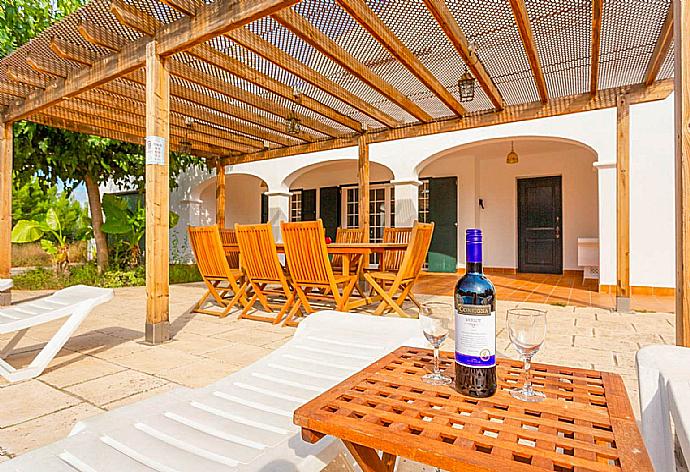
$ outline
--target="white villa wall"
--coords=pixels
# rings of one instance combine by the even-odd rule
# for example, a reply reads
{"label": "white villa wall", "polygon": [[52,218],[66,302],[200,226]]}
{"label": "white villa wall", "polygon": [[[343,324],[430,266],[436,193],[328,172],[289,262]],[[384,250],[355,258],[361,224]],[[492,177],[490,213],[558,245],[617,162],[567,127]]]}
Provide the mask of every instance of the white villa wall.
{"label": "white villa wall", "polygon": [[[458,240],[458,261],[464,261],[464,229],[479,226],[484,232],[484,262],[487,267],[516,268],[518,263],[517,232],[517,179],[524,177],[562,176],[562,201],[563,269],[581,270],[577,263],[577,237],[598,237],[598,193],[596,172],[592,165],[595,157],[590,150],[570,144],[550,141],[545,147],[541,142],[517,140],[514,146],[520,157],[518,165],[505,165],[505,155],[510,148],[507,142],[498,145],[478,146],[465,152],[461,151],[440,158],[424,168],[420,177],[433,176],[437,177],[455,175],[458,179]],[[484,209],[479,208],[478,201],[480,197],[484,203]]]}
{"label": "white villa wall", "polygon": [[[308,189],[353,184],[357,184],[358,179],[357,174],[357,159],[344,161],[328,162],[323,165],[318,165],[299,170],[292,175],[286,177],[285,181],[290,189]],[[377,163],[372,163],[370,166],[370,182],[389,181],[393,178],[393,172],[387,167]]]}
{"label": "white villa wall", "polygon": [[[568,242],[579,236],[594,236],[598,229],[600,244],[601,284],[616,285],[616,228],[615,205],[616,109],[609,109],[453,132],[370,145],[370,160],[390,168],[393,179],[399,181],[417,181],[421,172],[430,172],[433,161],[440,161],[450,152],[479,141],[533,138],[574,141],[588,148],[596,157],[594,178],[589,167],[593,160],[580,157],[565,162],[565,156],[551,157],[531,168],[527,156],[513,171],[507,172],[501,156],[494,159],[502,171],[497,176],[504,184],[493,181],[492,158],[480,157],[478,164],[467,162],[467,172],[462,173],[462,181],[468,182],[459,189],[459,230],[469,226],[491,224],[507,216],[492,214],[496,202],[503,201],[505,210],[515,212],[515,206],[506,196],[515,194],[512,185],[506,187],[508,181],[513,182],[516,176],[555,175],[559,172],[557,160],[564,166],[570,166],[570,161],[579,163],[574,167],[562,168],[560,172],[571,172],[584,180],[572,188],[564,177],[564,236]],[[672,96],[665,101],[631,106],[631,284],[647,286],[674,286],[673,153]],[[269,194],[284,195],[294,183],[295,171],[328,161],[357,160],[357,149],[353,147],[228,167],[227,174],[252,174],[266,181]],[[505,236],[490,231],[487,226],[487,251],[493,265],[516,266],[515,243],[505,244]],[[208,175],[190,178],[189,200],[200,200]],[[479,196],[485,199],[487,210],[468,219]],[[566,243],[564,268],[573,268],[572,244]],[[344,180],[332,171],[328,185],[353,181],[351,177]],[[208,203],[198,207],[195,212],[211,214]],[[194,204],[189,204],[187,221],[194,221]],[[284,197],[274,197],[274,204],[284,206]],[[514,214],[511,223],[513,230],[509,241],[515,241]],[[598,215],[598,225],[587,211]],[[586,202],[575,206],[574,201]],[[598,204],[593,196],[598,194]]]}

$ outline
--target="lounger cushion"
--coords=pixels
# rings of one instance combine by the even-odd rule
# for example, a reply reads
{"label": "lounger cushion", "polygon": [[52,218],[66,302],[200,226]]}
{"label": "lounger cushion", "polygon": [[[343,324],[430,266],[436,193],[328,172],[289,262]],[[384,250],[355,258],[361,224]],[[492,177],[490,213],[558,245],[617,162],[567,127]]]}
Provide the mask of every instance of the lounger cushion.
{"label": "lounger cushion", "polygon": [[6,291],[12,288],[13,284],[13,283],[12,279],[0,279],[0,292],[5,291]]}
{"label": "lounger cushion", "polygon": [[10,462],[3,470],[36,470],[32,455],[47,471],[58,470],[66,463],[79,463],[97,471],[128,470],[132,460],[148,467],[130,470],[221,471],[318,471],[345,449],[334,438],[326,438],[313,445],[301,440],[299,428],[292,423],[293,412],[299,406],[401,345],[425,345],[417,320],[377,317],[369,315],[332,312],[321,312],[309,316],[299,326],[293,338],[288,343],[252,365],[202,389],[176,391],[106,413],[80,423],[71,437]]}

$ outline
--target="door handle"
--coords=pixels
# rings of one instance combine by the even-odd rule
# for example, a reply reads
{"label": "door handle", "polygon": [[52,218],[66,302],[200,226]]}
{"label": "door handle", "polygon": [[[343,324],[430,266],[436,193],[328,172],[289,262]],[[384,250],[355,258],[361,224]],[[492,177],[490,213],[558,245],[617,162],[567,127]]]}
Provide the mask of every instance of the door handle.
{"label": "door handle", "polygon": [[560,225],[560,217],[557,216],[556,218],[555,237],[556,239],[560,239],[560,234],[561,230]]}

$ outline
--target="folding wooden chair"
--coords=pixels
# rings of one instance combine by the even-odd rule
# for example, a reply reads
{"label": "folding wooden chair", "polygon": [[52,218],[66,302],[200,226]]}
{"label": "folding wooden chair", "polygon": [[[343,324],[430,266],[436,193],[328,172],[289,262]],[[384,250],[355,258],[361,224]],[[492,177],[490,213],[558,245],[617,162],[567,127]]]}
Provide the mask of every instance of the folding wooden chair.
{"label": "folding wooden chair", "polygon": [[[281,221],[281,231],[284,243],[286,259],[291,282],[298,296],[298,300],[288,316],[285,320],[284,325],[294,326],[293,318],[301,305],[306,313],[310,314],[315,311],[310,304],[308,298],[312,297],[324,299],[324,295],[310,293],[313,288],[330,290],[330,296],[336,301],[336,310],[342,311],[347,309],[347,303],[358,279],[358,274],[340,274],[334,275],[328,254],[322,220],[314,221],[289,223]],[[342,293],[338,288],[342,285]]]}
{"label": "folding wooden chair", "polygon": [[239,250],[235,249],[230,250],[230,249],[225,248],[225,245],[230,244],[238,244],[237,238],[234,229],[220,229],[221,240],[224,246],[225,253],[230,269],[239,270],[240,268],[240,255]]}
{"label": "folding wooden chair", "polygon": [[[337,230],[335,242],[338,243],[362,243],[364,240],[364,228],[344,228],[338,227]],[[334,273],[342,272],[343,262],[343,254],[333,254],[331,261],[331,265],[333,269]],[[356,272],[359,270],[361,260],[361,256],[353,256],[350,261],[350,272]]]}
{"label": "folding wooden chair", "polygon": [[[382,256],[378,271],[383,272],[388,272],[394,274],[400,269],[405,253],[403,250],[384,250]],[[383,232],[382,243],[388,243],[409,244],[412,233],[413,227],[385,227]],[[411,291],[407,297],[420,309],[421,305],[417,300]],[[382,285],[385,288],[391,284],[384,281]]]}
{"label": "folding wooden chair", "polygon": [[[291,288],[278,257],[277,251],[270,224],[249,225],[241,225],[235,224],[235,231],[243,264],[244,273],[253,290],[254,294],[238,318],[246,318],[254,320],[271,322],[275,324],[279,323],[295,300],[295,293]],[[267,312],[272,313],[274,308],[278,308],[279,312],[274,317],[257,315],[248,313],[257,300]],[[271,292],[285,297],[286,301],[282,305],[269,302],[267,295],[267,288],[276,287]]]}
{"label": "folding wooden chair", "polygon": [[[413,227],[384,227],[383,232],[382,243],[390,243],[409,244],[412,233]],[[382,255],[381,262],[379,266],[379,271],[397,272],[400,267],[406,251],[398,250],[385,250]]]}
{"label": "folding wooden chair", "polygon": [[[197,263],[199,270],[208,290],[191,311],[222,317],[226,317],[239,300],[245,307],[247,303],[245,296],[247,284],[240,269],[231,269],[224,251],[218,227],[214,225],[202,227],[188,227],[190,241]],[[210,296],[220,308],[220,310],[214,310],[203,308]],[[233,296],[228,300],[227,295],[232,292]]]}
{"label": "folding wooden chair", "polygon": [[408,316],[401,308],[403,303],[410,295],[414,284],[418,278],[427,255],[433,233],[434,223],[416,223],[412,230],[408,247],[404,254],[398,272],[378,271],[368,272],[364,274],[365,279],[369,282],[372,288],[382,300],[374,312],[377,316],[382,314],[389,308],[404,317]]}

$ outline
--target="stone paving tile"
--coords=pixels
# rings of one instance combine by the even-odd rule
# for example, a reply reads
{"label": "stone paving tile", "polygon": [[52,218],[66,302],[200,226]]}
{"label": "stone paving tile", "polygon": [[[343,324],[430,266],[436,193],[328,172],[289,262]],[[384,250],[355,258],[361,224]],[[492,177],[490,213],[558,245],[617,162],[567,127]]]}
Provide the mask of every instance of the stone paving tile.
{"label": "stone paving tile", "polygon": [[173,349],[166,349],[158,348],[132,353],[132,354],[112,359],[112,362],[122,366],[142,372],[153,374],[161,371],[178,367],[182,365],[189,365],[198,360],[197,356]]}
{"label": "stone paving tile", "polygon": [[236,342],[232,342],[228,341],[227,347],[206,353],[202,356],[211,359],[216,359],[225,362],[237,365],[248,365],[264,357],[272,351],[263,347]]}
{"label": "stone paving tile", "polygon": [[122,371],[124,367],[93,357],[78,352],[74,352],[62,357],[56,358],[40,377],[41,381],[58,388],[62,388],[107,375]]}
{"label": "stone paving tile", "polygon": [[51,387],[37,380],[29,380],[4,387],[1,392],[2,406],[0,410],[0,428],[4,428],[46,415],[79,404],[80,400],[74,396],[65,393]]}
{"label": "stone paving tile", "polygon": [[168,381],[145,373],[132,370],[126,370],[124,371],[112,374],[65,388],[64,390],[73,394],[97,406],[103,406],[114,401],[156,388],[168,383]]}

